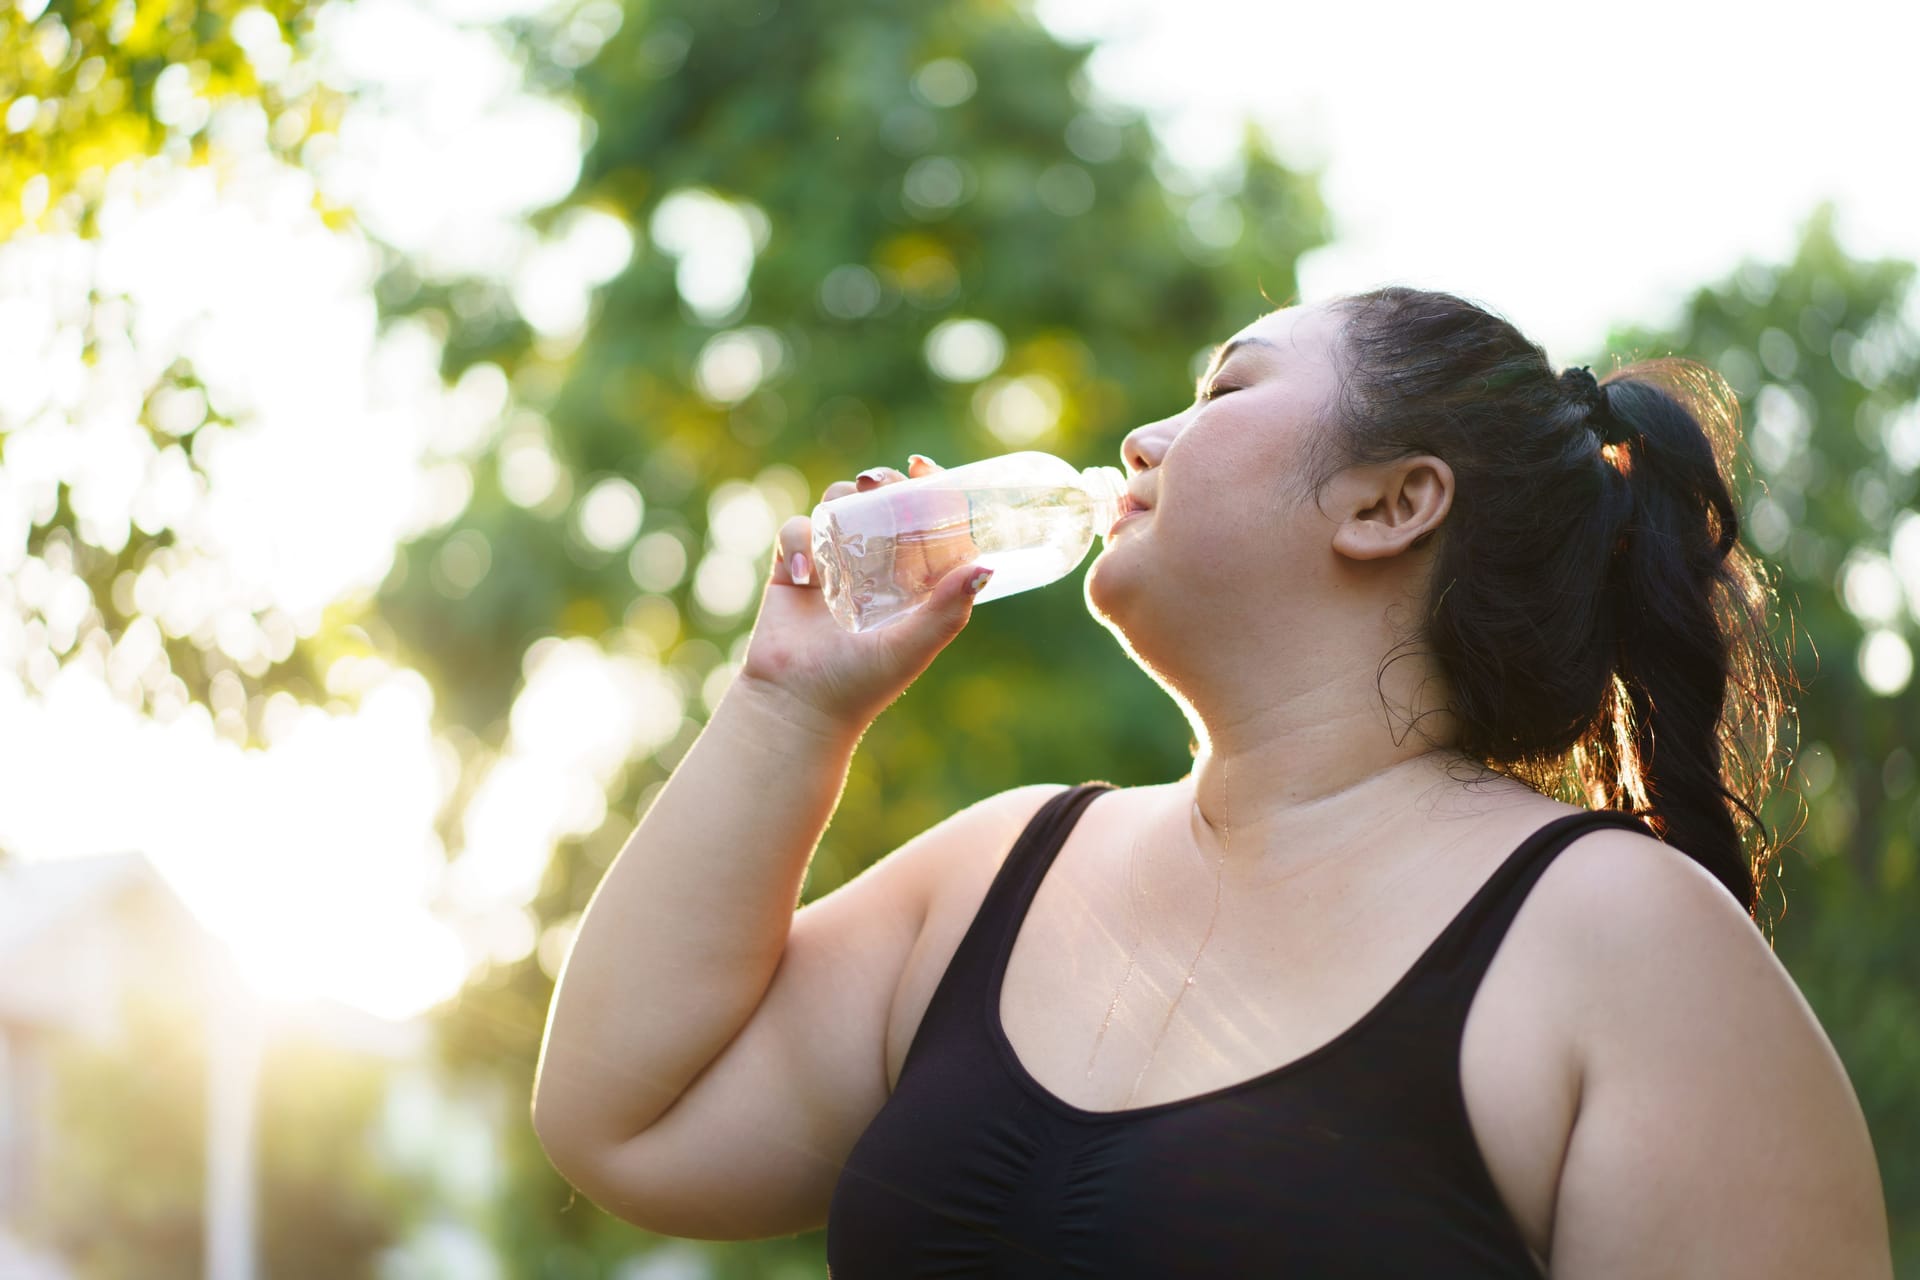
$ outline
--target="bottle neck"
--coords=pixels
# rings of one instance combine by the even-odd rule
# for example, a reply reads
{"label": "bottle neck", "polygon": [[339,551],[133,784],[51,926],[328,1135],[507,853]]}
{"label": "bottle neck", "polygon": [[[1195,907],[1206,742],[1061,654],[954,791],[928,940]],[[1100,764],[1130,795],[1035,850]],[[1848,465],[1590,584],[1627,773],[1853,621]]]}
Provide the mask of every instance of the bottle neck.
{"label": "bottle neck", "polygon": [[1094,532],[1103,539],[1120,514],[1126,495],[1126,477],[1118,468],[1111,466],[1091,466],[1081,470],[1081,485],[1094,501]]}

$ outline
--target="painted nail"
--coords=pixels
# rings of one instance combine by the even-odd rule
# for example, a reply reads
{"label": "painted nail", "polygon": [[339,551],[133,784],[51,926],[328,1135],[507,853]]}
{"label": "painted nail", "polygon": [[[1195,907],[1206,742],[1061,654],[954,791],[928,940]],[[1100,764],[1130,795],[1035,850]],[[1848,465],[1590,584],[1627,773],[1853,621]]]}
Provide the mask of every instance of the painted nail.
{"label": "painted nail", "polygon": [[915,462],[923,463],[929,466],[933,466],[937,465],[929,458],[921,454],[915,453],[910,455],[910,463]]}
{"label": "painted nail", "polygon": [[806,555],[801,552],[794,552],[790,558],[789,564],[792,580],[797,585],[807,585],[810,581],[809,567]]}
{"label": "painted nail", "polygon": [[876,467],[860,472],[856,478],[857,482],[861,480],[878,483],[884,479],[884,468]]}
{"label": "painted nail", "polygon": [[965,589],[969,595],[977,595],[993,575],[995,571],[991,569],[981,569],[975,571],[965,584]]}

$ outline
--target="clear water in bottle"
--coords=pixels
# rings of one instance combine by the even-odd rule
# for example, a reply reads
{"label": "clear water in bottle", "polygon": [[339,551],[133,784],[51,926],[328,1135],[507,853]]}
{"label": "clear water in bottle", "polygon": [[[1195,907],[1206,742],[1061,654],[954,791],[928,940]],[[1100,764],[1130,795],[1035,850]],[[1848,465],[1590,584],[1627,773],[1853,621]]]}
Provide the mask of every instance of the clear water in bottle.
{"label": "clear water in bottle", "polygon": [[921,606],[943,575],[971,561],[996,573],[975,599],[977,604],[1057,581],[1081,562],[1096,536],[1104,536],[1121,509],[1125,477],[1114,467],[1091,467],[1081,471],[1053,455],[1028,450],[848,495],[817,506],[812,514],[814,563],[825,601],[834,617],[851,632],[865,632],[885,625]]}

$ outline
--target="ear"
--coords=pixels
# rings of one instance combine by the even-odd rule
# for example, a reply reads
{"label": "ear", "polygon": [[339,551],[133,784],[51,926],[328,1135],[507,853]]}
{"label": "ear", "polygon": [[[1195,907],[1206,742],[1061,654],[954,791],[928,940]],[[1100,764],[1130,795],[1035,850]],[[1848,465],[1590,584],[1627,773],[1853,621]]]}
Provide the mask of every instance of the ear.
{"label": "ear", "polygon": [[1328,515],[1338,521],[1332,543],[1335,552],[1355,560],[1382,559],[1402,554],[1440,526],[1450,508],[1455,476],[1445,461],[1430,455],[1418,455],[1380,464],[1351,468],[1329,484]]}

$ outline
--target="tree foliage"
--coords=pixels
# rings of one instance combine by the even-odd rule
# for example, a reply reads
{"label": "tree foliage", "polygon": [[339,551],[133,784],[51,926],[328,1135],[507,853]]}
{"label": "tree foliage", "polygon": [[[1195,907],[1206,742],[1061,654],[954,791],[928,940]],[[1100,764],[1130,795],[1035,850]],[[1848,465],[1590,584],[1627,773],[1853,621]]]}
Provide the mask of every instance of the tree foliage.
{"label": "tree foliage", "polygon": [[263,136],[283,157],[292,159],[311,132],[329,122],[337,102],[292,55],[315,7],[306,0],[25,0],[0,10],[0,103],[6,103],[7,163],[0,167],[0,241],[52,210],[57,220],[64,211],[86,227],[108,171],[125,162],[161,155],[192,163],[207,160],[215,105],[240,102],[258,109]]}
{"label": "tree foliage", "polygon": [[[0,175],[0,242],[16,253],[21,276],[54,279],[58,353],[74,343],[96,380],[88,389],[53,380],[36,400],[16,387],[0,406],[0,461],[15,460],[34,478],[25,516],[24,547],[0,549],[18,588],[4,597],[31,635],[21,666],[27,688],[44,688],[59,664],[79,658],[105,667],[117,648],[123,661],[147,664],[140,709],[167,718],[193,704],[212,708],[235,740],[257,740],[264,694],[279,689],[315,701],[332,658],[362,645],[337,614],[327,625],[299,624],[262,598],[169,612],[163,602],[215,597],[229,573],[202,544],[210,459],[251,425],[245,408],[226,405],[196,367],[190,342],[108,283],[98,261],[102,214],[146,178],[266,156],[296,163],[306,141],[334,124],[342,100],[321,82],[303,43],[320,6],[300,0],[185,2],[181,0],[29,0],[0,9],[0,95],[8,141]],[[101,512],[77,493],[74,477],[87,451],[119,448],[138,477],[132,509]],[[81,449],[62,444],[91,416],[111,422],[122,405],[138,421],[137,440],[97,431]]]}

